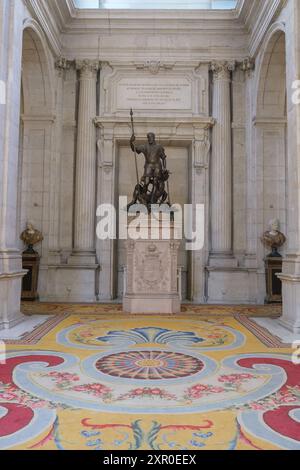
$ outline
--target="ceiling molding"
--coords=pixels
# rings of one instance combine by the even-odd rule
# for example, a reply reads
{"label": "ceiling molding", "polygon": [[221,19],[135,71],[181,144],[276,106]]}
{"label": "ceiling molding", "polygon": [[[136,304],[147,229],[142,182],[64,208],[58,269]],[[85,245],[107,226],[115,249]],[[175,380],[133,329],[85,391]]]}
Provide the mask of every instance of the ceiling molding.
{"label": "ceiling molding", "polygon": [[[101,35],[105,36],[113,34],[125,35],[138,34],[149,34],[158,33],[162,35],[198,35],[199,31],[208,36],[221,37],[213,51],[217,55],[223,48],[221,36],[227,34],[239,38],[239,45],[243,44],[241,54],[237,54],[238,48],[231,51],[234,55],[243,56],[256,56],[257,52],[270,25],[278,15],[286,3],[286,0],[238,0],[236,10],[200,10],[196,11],[168,10],[152,10],[150,15],[148,10],[123,10],[89,9],[83,10],[76,8],[74,0],[24,0],[33,17],[39,22],[44,31],[53,52],[56,56],[64,55],[70,53],[70,38],[79,35]],[[211,52],[208,47],[205,56],[209,56]],[[96,53],[91,46],[91,54]]]}
{"label": "ceiling molding", "polygon": [[25,3],[30,13],[32,14],[33,18],[37,20],[44,32],[50,47],[50,48],[55,56],[61,55],[62,48],[61,37],[61,32],[59,23],[58,23],[56,15],[53,15],[53,13],[49,7],[51,6],[51,0],[47,1],[29,0],[24,0]]}
{"label": "ceiling molding", "polygon": [[251,32],[249,46],[249,53],[251,57],[256,57],[259,51],[259,48],[262,43],[267,32],[270,26],[278,17],[278,16],[286,4],[286,0],[265,0],[262,2],[259,0],[260,6],[252,13],[252,17],[249,20],[249,24],[248,26]]}
{"label": "ceiling molding", "polygon": [[51,9],[55,9],[58,14],[60,27],[62,32],[67,34],[71,32],[88,33],[124,32],[128,33],[132,32],[136,33],[147,30],[165,32],[176,31],[177,33],[198,32],[202,27],[206,30],[210,29],[210,24],[213,29],[237,30],[242,29],[243,25],[235,21],[239,11],[246,0],[238,0],[238,7],[234,10],[144,10],[92,9],[77,9],[73,0],[44,0],[44,3],[51,4]]}

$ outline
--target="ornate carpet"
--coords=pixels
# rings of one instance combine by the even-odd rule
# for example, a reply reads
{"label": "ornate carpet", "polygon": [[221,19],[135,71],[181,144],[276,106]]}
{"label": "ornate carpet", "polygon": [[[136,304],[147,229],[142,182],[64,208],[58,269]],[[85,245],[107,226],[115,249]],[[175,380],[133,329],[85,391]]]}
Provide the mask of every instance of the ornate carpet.
{"label": "ornate carpet", "polygon": [[0,367],[0,449],[28,449],[47,450],[56,449],[125,450],[132,449],[166,450],[235,449],[246,450],[269,449],[300,449],[300,366],[292,363],[290,347],[272,348],[272,342],[267,343],[245,323],[232,316],[196,316],[193,312],[174,317],[141,315],[126,317],[118,312],[111,316],[106,310],[101,316],[88,313],[58,315],[47,321],[42,331],[26,342],[7,345],[7,360]]}

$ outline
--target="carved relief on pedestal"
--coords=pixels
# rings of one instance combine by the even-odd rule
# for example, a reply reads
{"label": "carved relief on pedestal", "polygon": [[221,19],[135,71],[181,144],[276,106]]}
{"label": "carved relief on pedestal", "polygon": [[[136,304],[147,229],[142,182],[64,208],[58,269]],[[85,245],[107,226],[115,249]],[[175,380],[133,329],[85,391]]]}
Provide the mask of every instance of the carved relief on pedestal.
{"label": "carved relief on pedestal", "polygon": [[123,307],[125,312],[138,313],[148,312],[155,313],[178,313],[180,310],[180,299],[178,289],[178,281],[177,277],[178,269],[178,251],[180,244],[179,240],[169,239],[147,239],[127,240],[126,245],[127,256],[126,257],[126,277],[123,300]]}
{"label": "carved relief on pedestal", "polygon": [[167,266],[170,261],[167,250],[162,249],[164,245],[160,245],[160,250],[154,241],[147,244],[138,245],[135,255],[134,269],[136,273],[135,280],[137,290],[147,292],[154,289],[157,292],[164,292],[167,290],[170,280],[168,273]]}

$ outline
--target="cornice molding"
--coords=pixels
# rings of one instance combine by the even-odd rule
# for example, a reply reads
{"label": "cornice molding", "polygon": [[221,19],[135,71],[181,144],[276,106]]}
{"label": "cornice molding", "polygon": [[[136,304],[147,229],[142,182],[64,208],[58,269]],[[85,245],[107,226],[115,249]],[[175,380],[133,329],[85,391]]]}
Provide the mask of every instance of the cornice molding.
{"label": "cornice molding", "polygon": [[48,114],[50,115],[37,115],[39,114],[32,115],[28,115],[22,114],[21,117],[22,122],[35,122],[42,123],[40,122],[49,123],[54,123],[56,119],[56,115]]}
{"label": "cornice molding", "polygon": [[[163,34],[199,34],[199,31],[207,35],[229,34],[240,38],[244,45],[242,54],[256,57],[260,45],[269,27],[285,5],[288,0],[238,0],[236,10],[194,10],[190,11],[174,10],[150,10],[111,10],[91,9],[83,10],[77,9],[73,0],[23,0],[30,12],[38,21],[45,33],[54,55],[58,58],[63,54],[69,59],[75,58],[67,56],[74,52],[63,47],[64,35],[93,34],[99,35],[104,34],[149,34],[156,32]],[[80,58],[84,52],[88,58],[87,51],[78,51]],[[209,59],[209,54],[204,55]],[[233,54],[238,55],[236,50]],[[220,57],[222,52],[220,47]]]}
{"label": "cornice molding", "polygon": [[[183,125],[190,125],[194,127],[200,127],[204,129],[212,128],[215,124],[215,119],[209,116],[207,117],[179,117],[177,116],[172,118],[168,117],[157,116],[149,117],[145,120],[145,118],[138,115],[134,117],[137,125],[158,125],[163,126],[170,127],[170,121],[174,126]],[[113,116],[109,117],[105,116],[96,116],[94,119],[94,123],[96,127],[100,128],[106,126],[126,125],[130,125],[130,118],[125,117],[121,116]]]}
{"label": "cornice molding", "polygon": [[258,117],[260,118],[254,117],[252,121],[254,126],[259,127],[261,126],[278,127],[286,126],[287,124],[287,120],[286,118],[276,117],[272,118],[268,117]]}
{"label": "cornice molding", "polygon": [[[215,31],[226,30],[235,30],[239,31],[243,29],[243,25],[236,21],[239,11],[242,7],[245,0],[238,0],[238,9],[230,10],[159,10],[145,10],[141,9],[137,10],[102,9],[77,9],[73,0],[44,0],[44,2],[51,2],[51,9],[55,10],[62,33],[69,33],[73,32],[80,33],[87,33],[112,32],[135,33],[155,30],[167,34],[172,31],[176,31],[176,33],[199,32],[199,29],[211,29]],[[208,27],[207,19],[210,23]]]}

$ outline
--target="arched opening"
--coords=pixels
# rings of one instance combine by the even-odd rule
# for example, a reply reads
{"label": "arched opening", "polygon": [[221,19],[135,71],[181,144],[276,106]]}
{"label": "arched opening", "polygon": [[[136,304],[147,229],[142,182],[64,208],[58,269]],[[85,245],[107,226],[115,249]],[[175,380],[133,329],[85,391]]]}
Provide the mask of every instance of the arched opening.
{"label": "arched opening", "polygon": [[[258,239],[269,226],[271,220],[278,219],[280,223],[280,231],[286,233],[287,223],[286,147],[287,138],[286,133],[287,118],[286,61],[286,50],[285,35],[283,31],[277,29],[266,42],[266,46],[262,49],[261,62],[257,93],[256,116],[256,127],[257,197],[257,235]],[[263,272],[264,257],[271,251],[258,242],[258,257]],[[285,245],[280,250],[281,254],[285,255]]]}
{"label": "arched opening", "polygon": [[278,31],[273,34],[263,54],[263,60],[261,65],[258,91],[257,106],[257,118],[286,118],[286,63],[285,40],[285,35],[283,31]]}
{"label": "arched opening", "polygon": [[[22,69],[21,88],[20,125],[19,154],[18,192],[18,202],[17,225],[19,234],[24,230],[28,221],[44,234],[44,242],[37,247],[39,253],[43,258],[47,249],[49,229],[49,167],[51,156],[53,113],[53,97],[49,63],[43,37],[32,25],[25,28],[23,34]],[[20,240],[20,249],[25,248]]]}

